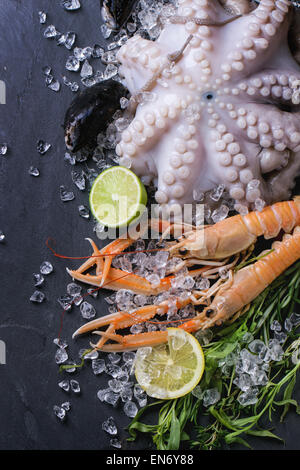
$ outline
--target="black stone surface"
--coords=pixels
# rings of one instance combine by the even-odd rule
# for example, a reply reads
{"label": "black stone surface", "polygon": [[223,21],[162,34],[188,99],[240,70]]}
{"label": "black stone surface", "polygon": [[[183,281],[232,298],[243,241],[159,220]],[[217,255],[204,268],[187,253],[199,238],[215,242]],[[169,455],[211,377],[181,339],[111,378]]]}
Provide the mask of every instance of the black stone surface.
{"label": "black stone surface", "polygon": [[[57,260],[51,254],[44,243],[49,236],[55,239],[58,252],[75,256],[85,256],[91,251],[84,238],[92,235],[93,223],[78,217],[78,205],[88,202],[88,193],[77,190],[71,180],[70,167],[63,159],[65,150],[62,127],[65,111],[74,96],[63,84],[60,93],[55,93],[45,87],[42,66],[49,65],[58,79],[64,74],[73,80],[79,80],[78,74],[73,75],[64,69],[69,52],[62,46],[58,48],[54,41],[43,38],[44,26],[39,24],[38,11],[43,9],[48,15],[47,25],[53,23],[60,32],[74,31],[78,34],[77,43],[79,47],[101,43],[99,4],[98,0],[83,0],[81,10],[72,14],[61,9],[59,0],[0,0],[0,79],[5,81],[7,88],[7,105],[0,105],[0,142],[8,142],[9,148],[8,156],[0,158],[0,228],[6,234],[6,243],[0,245],[0,337],[7,345],[7,365],[0,365],[0,449],[109,449],[109,438],[101,429],[102,421],[112,415],[117,420],[122,440],[128,436],[124,430],[129,421],[119,408],[115,409],[101,403],[96,396],[97,390],[107,385],[107,377],[95,377],[88,367],[72,376],[81,382],[82,396],[68,395],[58,388],[58,383],[62,378],[54,361],[55,347],[52,340],[59,335],[61,323],[61,309],[56,299],[64,294],[69,278],[65,270],[66,266],[78,266],[77,262]],[[276,418],[273,423],[276,432],[285,439],[285,446],[276,441],[264,440],[253,440],[254,449],[300,449],[300,434],[299,417],[291,411],[283,425]],[[78,349],[87,347],[87,337],[73,343],[70,335],[83,322],[78,309],[65,315],[62,330],[62,338],[66,338],[69,344],[69,356],[77,361]],[[47,277],[43,289],[48,299],[41,306],[30,303],[29,298],[35,289],[32,274],[38,272],[40,264],[46,259],[53,263],[55,271]],[[52,411],[53,405],[71,400],[72,408],[65,423],[59,423]],[[76,193],[76,200],[65,204],[60,201],[58,187],[62,184]],[[45,155],[40,157],[35,148],[39,139],[50,142],[53,148]],[[136,443],[130,446],[125,441],[124,449],[147,449],[151,444],[141,436]],[[37,166],[42,174],[35,179],[27,173],[31,165]],[[92,300],[99,314],[103,299]]]}

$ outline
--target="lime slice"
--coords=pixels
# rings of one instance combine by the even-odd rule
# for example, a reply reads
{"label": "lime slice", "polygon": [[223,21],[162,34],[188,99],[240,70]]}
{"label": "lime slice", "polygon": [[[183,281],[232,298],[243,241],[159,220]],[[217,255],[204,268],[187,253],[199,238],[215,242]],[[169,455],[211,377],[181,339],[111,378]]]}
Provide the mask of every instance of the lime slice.
{"label": "lime slice", "polygon": [[159,345],[152,348],[148,347],[139,349],[136,354],[135,365],[135,370],[136,378],[140,386],[146,391],[149,396],[161,399],[174,399],[185,395],[195,388],[203,375],[205,362],[202,349],[195,337],[181,329],[177,328],[168,328],[168,343]]}
{"label": "lime slice", "polygon": [[96,179],[92,187],[90,194],[90,204],[91,210],[94,216],[102,225],[113,228],[126,226],[144,212],[147,201],[147,194],[144,186],[138,177],[131,171],[124,167],[118,166],[114,166],[102,172]]}

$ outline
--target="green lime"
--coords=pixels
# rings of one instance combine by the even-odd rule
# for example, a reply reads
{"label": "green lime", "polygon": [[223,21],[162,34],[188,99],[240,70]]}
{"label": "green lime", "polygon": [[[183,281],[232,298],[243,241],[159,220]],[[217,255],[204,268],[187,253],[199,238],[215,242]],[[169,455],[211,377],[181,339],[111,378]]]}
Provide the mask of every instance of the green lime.
{"label": "green lime", "polygon": [[130,170],[121,166],[114,166],[102,172],[96,179],[92,187],[90,194],[90,208],[95,218],[103,225],[111,228],[124,227],[137,218],[143,213],[147,202],[147,194],[144,185],[136,175]]}

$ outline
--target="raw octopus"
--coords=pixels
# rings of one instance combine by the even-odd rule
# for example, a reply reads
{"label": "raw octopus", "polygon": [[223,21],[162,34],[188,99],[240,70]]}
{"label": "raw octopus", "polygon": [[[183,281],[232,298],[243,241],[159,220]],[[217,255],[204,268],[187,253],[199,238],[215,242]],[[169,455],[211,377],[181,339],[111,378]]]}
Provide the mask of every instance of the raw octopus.
{"label": "raw octopus", "polygon": [[[171,208],[175,211],[184,204],[193,202],[194,191],[207,193],[222,183],[235,203],[235,208],[254,207],[288,198],[300,169],[300,150],[299,89],[300,69],[288,46],[288,34],[292,18],[296,13],[289,0],[261,0],[256,9],[248,12],[246,2],[226,0],[226,10],[218,0],[179,0],[179,7],[175,16],[167,18],[165,26],[159,38],[154,42],[135,35],[119,51],[120,70],[134,102],[137,96],[135,117],[123,134],[116,150],[121,162],[131,160],[131,169],[147,182],[154,181],[157,185],[156,200],[163,211]],[[228,6],[234,14],[228,12]]]}

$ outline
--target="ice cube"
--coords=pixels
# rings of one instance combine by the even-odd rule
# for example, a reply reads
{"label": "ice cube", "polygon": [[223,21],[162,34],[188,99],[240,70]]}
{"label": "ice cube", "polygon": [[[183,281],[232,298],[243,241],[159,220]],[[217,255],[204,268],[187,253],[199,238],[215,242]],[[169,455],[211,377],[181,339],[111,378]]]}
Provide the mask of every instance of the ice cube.
{"label": "ice cube", "polygon": [[65,410],[65,411],[69,411],[71,409],[71,405],[70,402],[64,402],[61,406],[61,408]]}
{"label": "ice cube", "polygon": [[44,282],[44,277],[39,273],[35,274],[33,274],[34,279],[34,283],[35,287],[37,287],[41,286]]}
{"label": "ice cube", "polygon": [[[70,165],[74,166],[76,164],[76,160],[74,156],[66,152],[64,158],[64,160],[70,164]],[[65,78],[67,77],[62,77]]]}
{"label": "ice cube", "polygon": [[42,303],[45,299],[45,294],[42,292],[38,290],[37,290],[31,295],[30,300],[31,302],[38,303]]}
{"label": "ice cube", "polygon": [[72,82],[70,85],[70,87],[71,91],[75,93],[79,90],[79,86],[77,82]]}
{"label": "ice cube", "polygon": [[117,393],[121,392],[121,391],[123,387],[122,382],[116,379],[113,379],[108,381],[109,388],[114,392]]}
{"label": "ice cube", "polygon": [[124,403],[132,400],[133,396],[133,393],[132,388],[126,387],[121,390],[120,395],[122,402]]}
{"label": "ice cube", "polygon": [[248,214],[249,212],[249,211],[248,207],[242,204],[235,204],[234,206],[234,210],[240,214],[240,215],[244,216]]}
{"label": "ice cube", "polygon": [[120,362],[121,358],[121,356],[119,354],[115,353],[109,353],[107,357],[109,362],[114,363],[112,364],[116,364]]}
{"label": "ice cube", "polygon": [[110,375],[114,378],[119,378],[122,374],[122,370],[119,365],[108,363],[106,366],[106,371],[108,375]]}
{"label": "ice cube", "polygon": [[211,216],[214,223],[215,223],[219,222],[223,220],[227,217],[229,212],[229,208],[225,205],[223,204],[217,209],[213,211],[212,216]]}
{"label": "ice cube", "polygon": [[270,329],[274,331],[281,331],[282,328],[280,323],[276,320],[274,320],[270,326]]}
{"label": "ice cube", "polygon": [[135,417],[138,411],[138,409],[135,403],[131,401],[126,401],[124,405],[124,412],[128,417],[133,418]]}
{"label": "ice cube", "polygon": [[65,10],[72,11],[74,11],[80,9],[81,5],[79,0],[61,0],[61,4]]}
{"label": "ice cube", "polygon": [[195,387],[192,391],[192,395],[196,397],[198,399],[202,399],[203,397],[203,392],[200,386],[199,385]]}
{"label": "ice cube", "polygon": [[[245,343],[250,343],[252,342],[254,338],[252,334],[249,332],[247,332],[243,335],[242,340]],[[252,352],[254,352],[253,350]]]}
{"label": "ice cube", "polygon": [[40,24],[45,24],[47,19],[47,15],[44,11],[40,11],[38,12],[39,20]]}
{"label": "ice cube", "polygon": [[36,177],[38,177],[40,174],[39,170],[37,170],[39,169],[33,166],[30,166],[29,170],[28,171],[29,175]]}
{"label": "ice cube", "polygon": [[247,391],[251,388],[253,384],[250,375],[244,373],[240,375],[239,375],[234,379],[233,383],[239,388],[243,391]]}
{"label": "ice cube", "polygon": [[145,393],[144,395],[136,398],[139,406],[140,408],[144,408],[147,404],[148,398],[147,399],[147,394]]}
{"label": "ice cube", "polygon": [[266,204],[266,202],[260,198],[257,198],[254,203],[255,210],[260,212],[265,208]]}
{"label": "ice cube", "polygon": [[220,400],[221,396],[220,393],[217,388],[214,388],[210,389],[206,389],[203,393],[203,406],[208,407],[216,403]]}
{"label": "ice cube", "polygon": [[86,186],[86,182],[84,174],[82,170],[72,170],[71,174],[73,183],[82,191],[85,190]]}
{"label": "ice cube", "polygon": [[282,344],[286,341],[287,337],[286,333],[282,332],[279,332],[275,331],[274,334],[274,338],[279,341],[278,342]]}
{"label": "ice cube", "polygon": [[107,420],[102,423],[102,429],[107,433],[110,435],[117,435],[118,431],[113,417],[109,417]]}
{"label": "ice cube", "polygon": [[252,388],[248,390],[239,395],[239,396],[237,399],[239,403],[243,406],[246,406],[255,404],[258,400],[257,396],[258,390],[257,388]]}
{"label": "ice cube", "polygon": [[101,57],[104,52],[104,50],[100,45],[96,44],[95,43],[92,54],[93,58],[101,58]]}
{"label": "ice cube", "polygon": [[300,314],[298,314],[295,312],[293,312],[290,317],[290,320],[293,326],[295,327],[299,325],[300,323]]}
{"label": "ice cube", "polygon": [[73,192],[69,191],[66,190],[64,186],[60,186],[60,198],[62,202],[67,202],[71,201],[75,199],[75,196]]}
{"label": "ice cube", "polygon": [[120,103],[121,109],[125,109],[127,108],[129,104],[129,100],[127,98],[123,97],[120,99]]}
{"label": "ice cube", "polygon": [[51,144],[48,143],[42,140],[39,140],[37,143],[37,151],[42,155],[43,155],[51,148]]}
{"label": "ice cube", "polygon": [[132,292],[124,289],[120,289],[116,294],[116,303],[117,303],[120,310],[128,310],[132,302],[133,296]]}
{"label": "ice cube", "polygon": [[89,219],[90,217],[90,212],[88,207],[84,205],[80,205],[78,208],[79,212],[79,214],[82,218]]}
{"label": "ice cube", "polygon": [[116,406],[118,402],[119,398],[119,394],[116,393],[111,390],[110,390],[105,394],[104,399],[104,401],[109,404],[113,406]]}
{"label": "ice cube", "polygon": [[98,292],[99,292],[97,288],[89,288],[88,290],[87,288],[87,293],[94,298],[97,298],[98,296]]}
{"label": "ice cube", "polygon": [[58,303],[60,304],[64,311],[68,311],[71,310],[73,302],[73,297],[67,294],[62,296],[57,299]]}
{"label": "ice cube", "polygon": [[286,318],[284,323],[284,327],[287,332],[291,332],[293,328],[293,324],[290,318]]}
{"label": "ice cube", "polygon": [[257,374],[252,374],[251,378],[252,380],[253,385],[262,386],[266,385],[268,382],[268,378],[266,372],[263,370],[259,369],[256,373]]}
{"label": "ice cube", "polygon": [[51,38],[49,39],[56,37],[59,33],[56,29],[54,25],[49,25],[44,31],[44,37],[47,38]]}
{"label": "ice cube", "polygon": [[140,307],[144,306],[147,302],[147,298],[146,296],[141,294],[137,294],[136,296],[135,294],[134,300],[135,306],[136,304],[139,308]]}
{"label": "ice cube", "polygon": [[64,348],[58,348],[56,352],[55,357],[56,364],[60,364],[65,363],[68,359],[68,354]]}
{"label": "ice cube", "polygon": [[118,71],[118,69],[116,65],[112,64],[108,64],[104,72],[104,79],[107,80],[111,78],[112,78],[117,75]]}
{"label": "ice cube", "polygon": [[93,73],[93,67],[89,64],[88,60],[85,60],[82,67],[81,72],[81,77],[83,78],[87,78],[92,77]]}
{"label": "ice cube", "polygon": [[95,317],[96,313],[96,311],[94,307],[89,303],[85,301],[80,305],[80,310],[83,318],[86,319],[90,319]]}
{"label": "ice cube", "polygon": [[111,439],[110,442],[110,446],[118,449],[121,449],[122,447],[121,441],[117,438],[113,438],[115,439]]}
{"label": "ice cube", "polygon": [[267,348],[263,341],[259,340],[253,340],[249,345],[249,350],[255,354],[257,354],[264,353]]}
{"label": "ice cube", "polygon": [[44,261],[41,265],[40,267],[40,271],[42,275],[48,275],[53,272],[53,268],[52,264],[48,261]]}
{"label": "ice cube", "polygon": [[8,145],[5,143],[0,143],[0,155],[4,155],[3,156],[7,154],[8,149]]}
{"label": "ice cube", "polygon": [[130,331],[133,334],[139,334],[143,332],[144,330],[144,326],[141,324],[135,324],[131,326]]}
{"label": "ice cube", "polygon": [[70,380],[70,383],[71,389],[74,393],[79,394],[81,391],[79,382],[76,380]]}
{"label": "ice cube", "polygon": [[221,198],[223,194],[225,189],[225,185],[223,184],[221,184],[213,190],[211,191],[210,196],[210,197],[213,201],[218,202]]}
{"label": "ice cube", "polygon": [[102,34],[104,39],[108,39],[110,36],[112,32],[112,28],[111,30],[106,24],[102,24],[100,28]]}
{"label": "ice cube", "polygon": [[59,347],[62,348],[66,349],[68,346],[68,345],[66,341],[61,339],[62,338],[55,338],[53,341],[54,344]]}
{"label": "ice cube", "polygon": [[89,47],[83,48],[75,47],[73,53],[74,53],[74,57],[80,61],[81,62],[85,61],[86,59],[90,59],[91,55],[92,55],[93,49]]}
{"label": "ice cube", "polygon": [[71,283],[67,285],[67,292],[70,296],[75,297],[81,294],[82,289],[82,287],[75,283]]}
{"label": "ice cube", "polygon": [[280,361],[282,358],[284,354],[284,352],[278,340],[276,339],[271,339],[269,342],[269,352],[270,350],[271,359],[275,361]]}
{"label": "ice cube", "polygon": [[97,395],[98,399],[102,402],[104,402],[105,396],[110,390],[111,389],[100,389],[99,391],[98,389]]}
{"label": "ice cube", "polygon": [[155,287],[159,286],[161,281],[159,276],[157,274],[153,273],[146,275],[147,282],[148,281],[154,287]]}
{"label": "ice cube", "polygon": [[66,418],[66,410],[61,407],[54,405],[53,408],[54,413],[56,417],[62,421]]}
{"label": "ice cube", "polygon": [[60,388],[66,392],[69,392],[70,388],[70,384],[69,380],[64,380],[60,382],[58,383],[60,384],[58,384]]}
{"label": "ice cube", "polygon": [[73,56],[69,56],[66,63],[66,69],[70,71],[75,72],[79,71],[81,65],[79,60],[77,58]]}
{"label": "ice cube", "polygon": [[44,75],[46,76],[50,76],[51,74],[51,70],[52,70],[50,66],[47,65],[43,67],[42,70]]}
{"label": "ice cube", "polygon": [[122,354],[123,361],[126,363],[128,363],[132,364],[134,361],[135,357],[135,353],[133,352],[127,352],[127,351]]}
{"label": "ice cube", "polygon": [[203,278],[199,278],[201,279],[196,282],[196,289],[203,290],[208,290],[210,287],[210,283],[209,279]]}
{"label": "ice cube", "polygon": [[67,32],[65,36],[65,40],[64,43],[65,47],[69,50],[71,50],[76,40],[76,34],[73,32]]}

